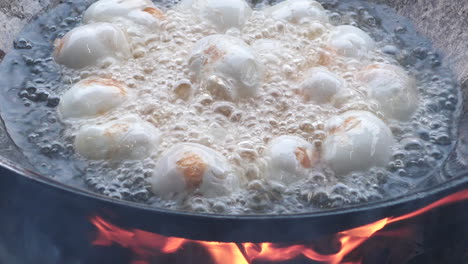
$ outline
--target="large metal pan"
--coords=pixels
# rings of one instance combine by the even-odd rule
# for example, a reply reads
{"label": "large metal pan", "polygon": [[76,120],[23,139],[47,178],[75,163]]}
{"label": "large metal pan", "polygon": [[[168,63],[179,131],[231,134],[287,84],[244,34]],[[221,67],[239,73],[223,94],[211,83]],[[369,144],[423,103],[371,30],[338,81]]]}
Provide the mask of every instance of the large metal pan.
{"label": "large metal pan", "polygon": [[[61,214],[56,211],[62,209],[64,214],[69,212],[86,217],[96,215],[112,218],[114,222],[130,227],[143,229],[164,235],[209,241],[244,242],[253,242],[300,241],[358,226],[389,216],[399,215],[413,211],[449,194],[468,187],[468,167],[464,167],[462,163],[468,159],[468,109],[466,105],[468,98],[468,17],[468,6],[465,0],[425,0],[417,1],[395,0],[376,0],[380,3],[385,3],[397,9],[399,13],[412,19],[420,33],[431,39],[436,47],[443,52],[445,62],[451,66],[462,89],[464,105],[460,120],[460,128],[458,142],[445,167],[451,172],[452,178],[443,184],[389,200],[315,213],[291,215],[257,216],[242,216],[210,215],[175,212],[123,201],[115,200],[82,190],[67,186],[35,173],[7,134],[3,123],[0,124],[0,186],[1,198],[15,197],[46,202],[45,210],[55,210],[54,214]],[[0,59],[10,48],[12,41],[24,25],[31,19],[57,4],[57,0],[28,0],[12,1],[0,0]],[[31,201],[33,206],[39,202]]]}

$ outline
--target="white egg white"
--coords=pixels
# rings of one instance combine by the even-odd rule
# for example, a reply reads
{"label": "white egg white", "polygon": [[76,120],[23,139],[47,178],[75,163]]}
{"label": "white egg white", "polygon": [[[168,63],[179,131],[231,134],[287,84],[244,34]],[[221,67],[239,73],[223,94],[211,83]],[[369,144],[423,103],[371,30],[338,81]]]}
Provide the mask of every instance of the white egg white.
{"label": "white egg white", "polygon": [[374,40],[364,31],[356,27],[348,25],[341,25],[332,29],[328,36],[327,43],[327,48],[333,51],[342,56],[348,57],[359,58],[366,55],[370,51],[374,49],[376,45]]}
{"label": "white egg white", "polygon": [[189,9],[197,16],[208,21],[216,27],[219,33],[225,33],[229,29],[234,28],[241,29],[250,16],[252,12],[250,7],[245,0],[183,0],[180,4],[180,8],[185,9]]}
{"label": "white egg white", "polygon": [[394,143],[394,139],[391,131],[387,125],[380,119],[372,113],[365,111],[349,111],[332,118],[327,122],[326,127],[328,134],[323,144],[321,157],[335,173],[338,177],[352,172],[361,171],[376,166],[384,166],[389,162]]}
{"label": "white egg white", "polygon": [[54,57],[57,62],[71,68],[77,69],[96,65],[104,59],[112,59],[116,60],[129,58],[131,55],[131,49],[126,35],[122,30],[110,23],[95,23],[87,25],[79,26],[70,31],[61,39],[56,39],[55,46]]}
{"label": "white egg white", "polygon": [[94,160],[141,160],[148,157],[158,148],[160,139],[160,132],[152,124],[142,120],[136,116],[130,115],[107,123],[99,125],[91,124],[82,126],[75,136],[74,146],[77,153],[87,159]]}
{"label": "white egg white", "polygon": [[198,82],[202,88],[206,89],[219,98],[233,100],[242,98],[255,97],[263,79],[263,68],[254,50],[242,40],[228,35],[211,35],[200,40],[196,43],[190,55],[189,64],[193,79]]}
{"label": "white egg white", "polygon": [[284,135],[274,139],[269,144],[267,150],[267,156],[269,159],[270,172],[266,175],[270,178],[274,180],[280,181],[286,184],[290,184],[301,179],[301,178],[305,177],[305,173],[314,166],[318,159],[318,155],[313,145],[302,138],[295,136]]}
{"label": "white egg white", "polygon": [[101,115],[115,108],[124,102],[128,96],[128,92],[125,85],[122,83],[111,79],[96,77],[92,77],[78,82],[60,97],[59,111],[63,118],[81,118]]}
{"label": "white egg white", "polygon": [[275,5],[265,10],[265,12],[273,18],[277,20],[283,20],[294,23],[301,23],[305,21],[313,21],[328,22],[328,17],[324,9],[321,4],[316,1],[310,0],[286,0]]}
{"label": "white egg white", "polygon": [[410,119],[412,115],[418,107],[418,93],[415,80],[411,77],[400,67],[388,64],[374,64],[365,68],[359,75],[360,78],[366,88],[368,95],[377,101],[386,118],[406,121]]}
{"label": "white egg white", "polygon": [[341,94],[345,87],[345,81],[339,76],[331,72],[323,67],[316,67],[318,68],[313,68],[306,74],[305,78],[299,86],[301,93],[305,98],[307,100],[317,104],[322,104],[333,103],[335,95]]}
{"label": "white egg white", "polygon": [[99,22],[117,23],[120,27],[128,27],[132,23],[147,26],[157,26],[160,21],[165,19],[164,13],[159,9],[149,0],[99,0],[89,7],[84,14],[83,19],[83,23],[88,24]]}
{"label": "white egg white", "polygon": [[222,196],[230,193],[237,185],[237,181],[233,176],[231,167],[225,158],[219,153],[214,150],[199,144],[187,143],[182,143],[174,146],[164,153],[157,163],[154,173],[151,179],[152,189],[155,195],[166,198],[184,197],[194,191],[206,197],[213,197]]}

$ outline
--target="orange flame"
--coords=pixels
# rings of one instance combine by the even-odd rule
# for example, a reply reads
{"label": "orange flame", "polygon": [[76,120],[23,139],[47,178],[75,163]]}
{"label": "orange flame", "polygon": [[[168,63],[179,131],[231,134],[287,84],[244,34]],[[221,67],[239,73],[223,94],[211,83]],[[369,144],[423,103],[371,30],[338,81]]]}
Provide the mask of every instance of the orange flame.
{"label": "orange flame", "polygon": [[[130,249],[134,254],[136,258],[131,264],[150,264],[149,260],[155,256],[174,253],[179,251],[186,243],[195,243],[207,250],[216,264],[247,264],[252,263],[257,260],[262,261],[278,262],[290,260],[302,256],[306,257],[312,260],[330,264],[340,264],[347,255],[389,224],[418,216],[438,207],[462,201],[468,199],[468,190],[464,190],[439,200],[423,208],[402,216],[396,217],[388,217],[370,224],[337,233],[336,237],[340,243],[341,247],[337,253],[325,255],[319,253],[313,249],[311,245],[304,245],[282,246],[272,243],[243,243],[239,244],[233,243],[212,242],[191,240],[182,238],[168,237],[136,229],[128,230],[122,229],[96,216],[91,219],[92,223],[96,226],[99,232],[92,245],[105,246],[109,246],[116,243],[123,247]],[[361,262],[350,262],[342,264],[358,264]]]}

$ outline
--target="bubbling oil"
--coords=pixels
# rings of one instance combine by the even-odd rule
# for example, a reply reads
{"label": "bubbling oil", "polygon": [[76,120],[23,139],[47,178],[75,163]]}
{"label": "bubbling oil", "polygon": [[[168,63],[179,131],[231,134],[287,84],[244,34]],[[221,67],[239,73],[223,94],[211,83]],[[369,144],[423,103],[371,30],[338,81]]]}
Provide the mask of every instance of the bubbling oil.
{"label": "bubbling oil", "polygon": [[[204,37],[218,33],[216,27],[201,20],[189,11],[177,8],[176,1],[158,5],[166,14],[157,31],[130,31],[129,36],[133,51],[132,58],[116,63],[106,63],[81,70],[72,70],[57,65],[51,57],[52,41],[78,25],[89,1],[72,1],[58,8],[37,21],[15,42],[17,50],[4,63],[2,77],[10,78],[9,93],[15,93],[15,99],[7,103],[15,107],[3,112],[11,136],[39,171],[63,182],[81,186],[111,197],[174,210],[230,214],[284,214],[308,212],[380,200],[401,195],[422,187],[428,182],[442,182],[444,178],[439,169],[455,143],[459,91],[448,69],[441,66],[440,60],[427,41],[417,34],[411,24],[388,7],[360,1],[341,2],[323,1],[330,23],[311,22],[296,24],[274,20],[266,16],[262,9],[272,4],[265,1],[252,4],[254,12],[241,29],[229,29],[226,34],[242,39],[258,53],[261,64],[267,66],[257,97],[230,101],[220,99],[191,80],[188,59],[195,43]],[[366,110],[385,120],[397,142],[388,166],[375,168],[341,177],[323,164],[309,171],[299,180],[289,185],[269,180],[267,150],[270,140],[283,135],[297,136],[318,147],[322,145],[327,135],[325,127],[327,120],[348,110]],[[149,179],[164,151],[181,142],[197,143],[216,150],[226,158],[240,180],[240,187],[227,197],[207,198],[195,193],[178,200],[167,200],[154,196],[150,189]],[[141,161],[87,161],[74,152],[73,140],[78,130],[86,124],[104,124],[120,118],[123,113],[136,115],[158,128],[164,136],[157,150],[148,158]],[[357,76],[361,68],[374,63],[400,64],[415,79],[419,96],[419,105],[410,120],[403,122],[385,118],[375,101],[369,99]],[[56,110],[60,96],[76,82],[94,76],[110,78],[124,83],[135,97],[107,114],[85,119],[61,120]],[[345,80],[349,92],[341,95],[337,103],[320,105],[305,101],[297,88],[309,69],[317,66],[325,66]],[[322,46],[329,31],[341,24],[354,25],[369,33],[377,43],[377,48],[359,59],[335,56]],[[269,49],[272,44],[280,47],[276,52]],[[190,89],[197,90],[194,94],[186,94]],[[6,72],[16,73],[5,77]]]}

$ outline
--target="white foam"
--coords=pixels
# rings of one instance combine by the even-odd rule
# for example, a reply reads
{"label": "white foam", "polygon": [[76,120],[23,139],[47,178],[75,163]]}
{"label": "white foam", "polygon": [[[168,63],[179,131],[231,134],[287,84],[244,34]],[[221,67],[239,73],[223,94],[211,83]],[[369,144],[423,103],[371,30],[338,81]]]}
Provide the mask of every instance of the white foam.
{"label": "white foam", "polygon": [[[142,55],[114,64],[107,68],[95,67],[89,70],[96,76],[107,76],[116,80],[123,80],[130,91],[135,94],[136,100],[127,100],[111,111],[90,120],[82,119],[70,122],[69,134],[75,134],[83,126],[104,126],[126,114],[131,113],[150,123],[162,133],[161,143],[145,153],[144,158],[148,156],[159,164],[154,170],[161,182],[153,182],[153,191],[158,196],[167,198],[187,191],[180,174],[172,173],[174,168],[165,163],[175,147],[182,143],[199,144],[211,150],[203,153],[209,156],[223,156],[223,166],[229,167],[243,190],[251,181],[260,181],[272,178],[271,167],[278,166],[291,177],[272,177],[288,186],[307,181],[315,181],[313,176],[316,171],[327,175],[330,184],[336,181],[327,169],[332,167],[338,176],[361,171],[373,166],[385,166],[388,161],[393,140],[386,123],[373,114],[378,114],[373,101],[363,90],[362,83],[357,77],[360,71],[376,61],[389,61],[387,57],[375,50],[375,43],[368,35],[359,29],[334,27],[324,19],[325,12],[312,1],[292,1],[307,2],[320,12],[316,14],[320,19],[301,19],[301,23],[295,20],[272,18],[270,13],[256,9],[239,24],[227,31],[225,35],[218,35],[221,29],[209,19],[200,19],[197,14],[180,10],[181,6],[167,11],[164,21],[159,25],[158,32],[142,31],[133,32],[132,46],[138,46]],[[343,118],[342,112],[362,109],[375,112],[359,116],[365,131],[355,137],[351,134],[352,148],[340,145],[336,135],[328,135],[323,124],[334,118]],[[218,196],[219,185],[203,188],[199,195]],[[298,166],[297,157],[305,154],[314,165],[309,168]],[[209,49],[213,46],[221,56],[220,65],[210,61]],[[93,153],[96,149],[90,149],[85,151],[77,151],[90,158],[96,158]],[[292,155],[291,148],[304,147],[305,151]],[[278,139],[295,139],[288,143],[279,144]],[[255,71],[251,71],[245,61],[255,64]],[[283,151],[288,152],[286,160],[282,160]],[[298,18],[306,17],[302,13],[298,11]],[[225,92],[221,94],[215,92],[221,88]],[[96,154],[100,159],[108,154]],[[366,158],[369,163],[361,162],[361,158]],[[282,150],[272,150],[278,145]],[[322,74],[315,79],[315,72]],[[234,198],[237,192],[230,193]],[[316,152],[322,155],[314,156]]]}

